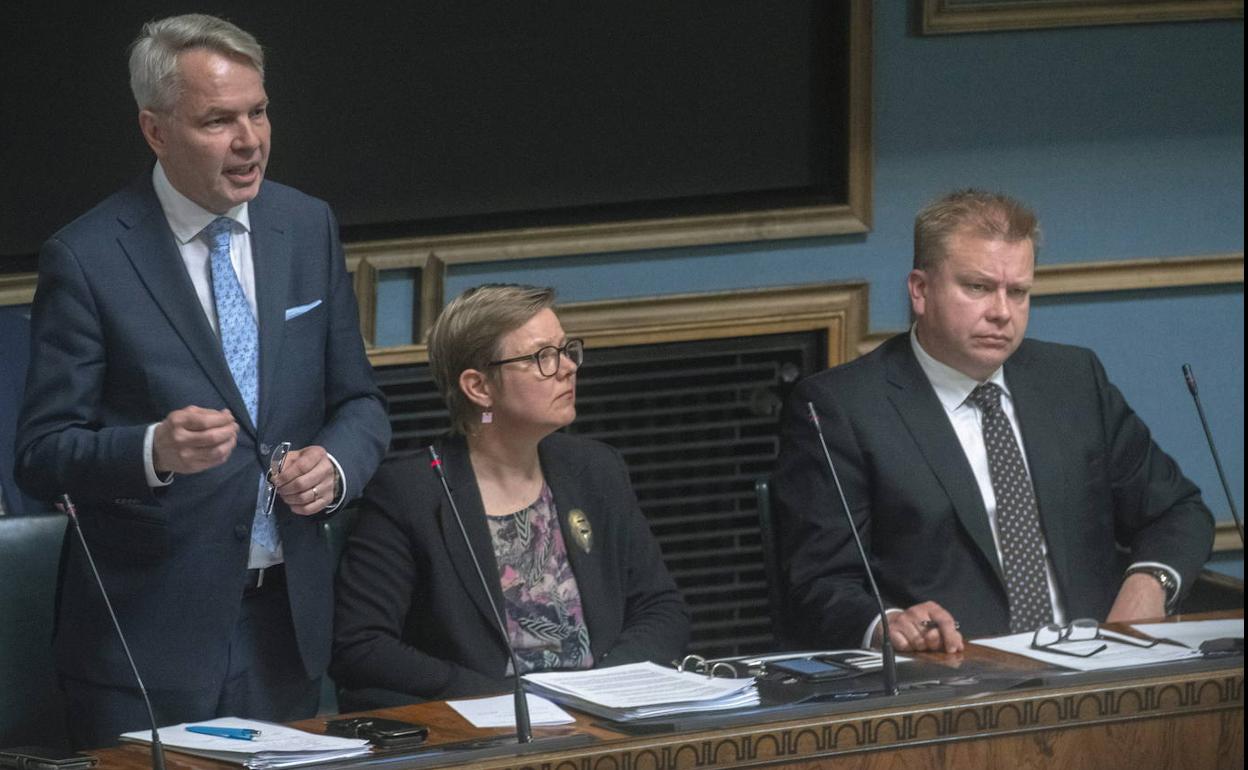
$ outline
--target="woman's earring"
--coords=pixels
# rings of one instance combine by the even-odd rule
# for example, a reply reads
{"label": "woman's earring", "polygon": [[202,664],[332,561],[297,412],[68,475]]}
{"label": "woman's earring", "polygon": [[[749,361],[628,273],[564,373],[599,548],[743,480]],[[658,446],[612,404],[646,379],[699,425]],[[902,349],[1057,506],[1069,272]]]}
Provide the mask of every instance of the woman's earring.
{"label": "woman's earring", "polygon": [[493,419],[493,415],[492,411],[486,410],[481,413],[481,424],[488,424],[492,423]]}

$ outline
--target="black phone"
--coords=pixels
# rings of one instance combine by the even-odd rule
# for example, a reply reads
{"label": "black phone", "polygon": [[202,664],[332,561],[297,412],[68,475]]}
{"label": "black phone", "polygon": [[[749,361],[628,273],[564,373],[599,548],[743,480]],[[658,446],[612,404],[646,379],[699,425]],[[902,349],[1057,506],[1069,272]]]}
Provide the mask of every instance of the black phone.
{"label": "black phone", "polygon": [[368,717],[358,717],[326,721],[326,733],[340,737],[362,738],[367,740],[376,746],[384,748],[398,748],[418,745],[426,739],[428,734],[428,726],[391,719]]}
{"label": "black phone", "polygon": [[809,658],[795,658],[788,660],[770,662],[766,664],[767,669],[808,681],[823,681],[850,676],[860,672],[855,668],[847,664],[838,663],[834,661]]}
{"label": "black phone", "polygon": [[1201,643],[1199,650],[1206,657],[1218,657],[1244,655],[1244,637],[1226,637],[1207,640]]}
{"label": "black phone", "polygon": [[0,749],[0,768],[13,768],[17,770],[79,770],[95,766],[99,762],[96,757],[72,751],[48,747],[34,746],[19,747]]}

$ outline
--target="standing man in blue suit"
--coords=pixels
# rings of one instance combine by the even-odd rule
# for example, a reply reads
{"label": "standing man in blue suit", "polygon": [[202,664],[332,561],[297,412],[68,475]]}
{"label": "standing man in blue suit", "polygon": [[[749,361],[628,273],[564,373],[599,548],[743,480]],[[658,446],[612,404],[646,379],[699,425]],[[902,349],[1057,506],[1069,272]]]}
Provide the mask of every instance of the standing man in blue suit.
{"label": "standing man in blue suit", "polygon": [[[384,402],[366,358],[334,217],[325,203],[263,178],[271,146],[262,49],[250,34],[218,18],[190,14],[148,23],[131,48],[130,73],[142,133],[158,160],[152,170],[57,233],[43,246],[32,321],[32,360],[18,432],[17,473],[22,488],[40,499],[70,493],[162,725],[229,714],[282,721],[314,715],[330,650],[333,567],[318,522],[357,495],[376,469],[390,437]],[[63,563],[55,651],[74,741],[83,746],[108,744],[122,731],[145,728],[147,713],[81,551],[71,540]]]}
{"label": "standing man in blue suit", "polygon": [[968,189],[936,200],[915,217],[915,261],[907,285],[915,322],[909,333],[897,335],[864,357],[805,379],[788,403],[774,487],[789,588],[789,622],[795,637],[813,647],[879,644],[878,614],[806,405],[814,403],[890,616],[890,636],[899,651],[962,650],[963,637],[1025,632],[1082,618],[1121,621],[1163,617],[1191,587],[1211,550],[1214,523],[1197,489],[1155,442],[1090,350],[1025,339],[1039,230],[1035,215],[1017,199]]}

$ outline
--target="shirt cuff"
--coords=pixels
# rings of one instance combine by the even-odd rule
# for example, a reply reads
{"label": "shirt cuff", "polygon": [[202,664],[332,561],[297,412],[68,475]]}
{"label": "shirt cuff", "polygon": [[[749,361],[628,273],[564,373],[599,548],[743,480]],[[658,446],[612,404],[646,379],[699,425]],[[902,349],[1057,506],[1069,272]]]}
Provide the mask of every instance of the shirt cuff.
{"label": "shirt cuff", "polygon": [[171,485],[175,475],[173,472],[169,472],[162,478],[157,472],[154,466],[154,433],[159,423],[153,423],[147,426],[144,436],[143,449],[143,455],[145,475],[148,486],[152,488],[157,488]]}
{"label": "shirt cuff", "polygon": [[341,506],[345,500],[347,487],[345,474],[340,464],[332,454],[326,452],[326,456],[332,463],[336,471],[335,488],[336,495],[334,501],[323,510],[323,513],[327,514],[335,512]]}
{"label": "shirt cuff", "polygon": [[1132,563],[1129,567],[1127,571],[1138,568],[1158,568],[1168,572],[1175,581],[1176,589],[1174,595],[1176,599],[1182,595],[1182,577],[1175,569],[1163,563],[1151,561],[1140,561]]}
{"label": "shirt cuff", "polygon": [[[877,615],[869,625],[866,630],[865,634],[862,641],[861,648],[867,650],[871,649],[874,633],[881,620],[880,616]],[[886,608],[885,613],[890,616],[904,611],[896,608]]]}

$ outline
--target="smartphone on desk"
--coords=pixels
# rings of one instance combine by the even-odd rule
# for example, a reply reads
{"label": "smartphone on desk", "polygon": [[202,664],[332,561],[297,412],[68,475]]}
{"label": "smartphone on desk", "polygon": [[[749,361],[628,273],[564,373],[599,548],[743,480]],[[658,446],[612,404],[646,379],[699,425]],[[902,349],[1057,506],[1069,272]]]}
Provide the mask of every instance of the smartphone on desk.
{"label": "smartphone on desk", "polygon": [[370,717],[359,717],[326,721],[326,734],[342,737],[361,738],[380,748],[402,748],[420,745],[428,736],[428,726],[398,720]]}
{"label": "smartphone on desk", "polygon": [[850,665],[827,659],[805,658],[795,658],[792,659],[766,663],[767,670],[794,677],[806,681],[817,682],[847,677],[860,673],[858,669]]}

